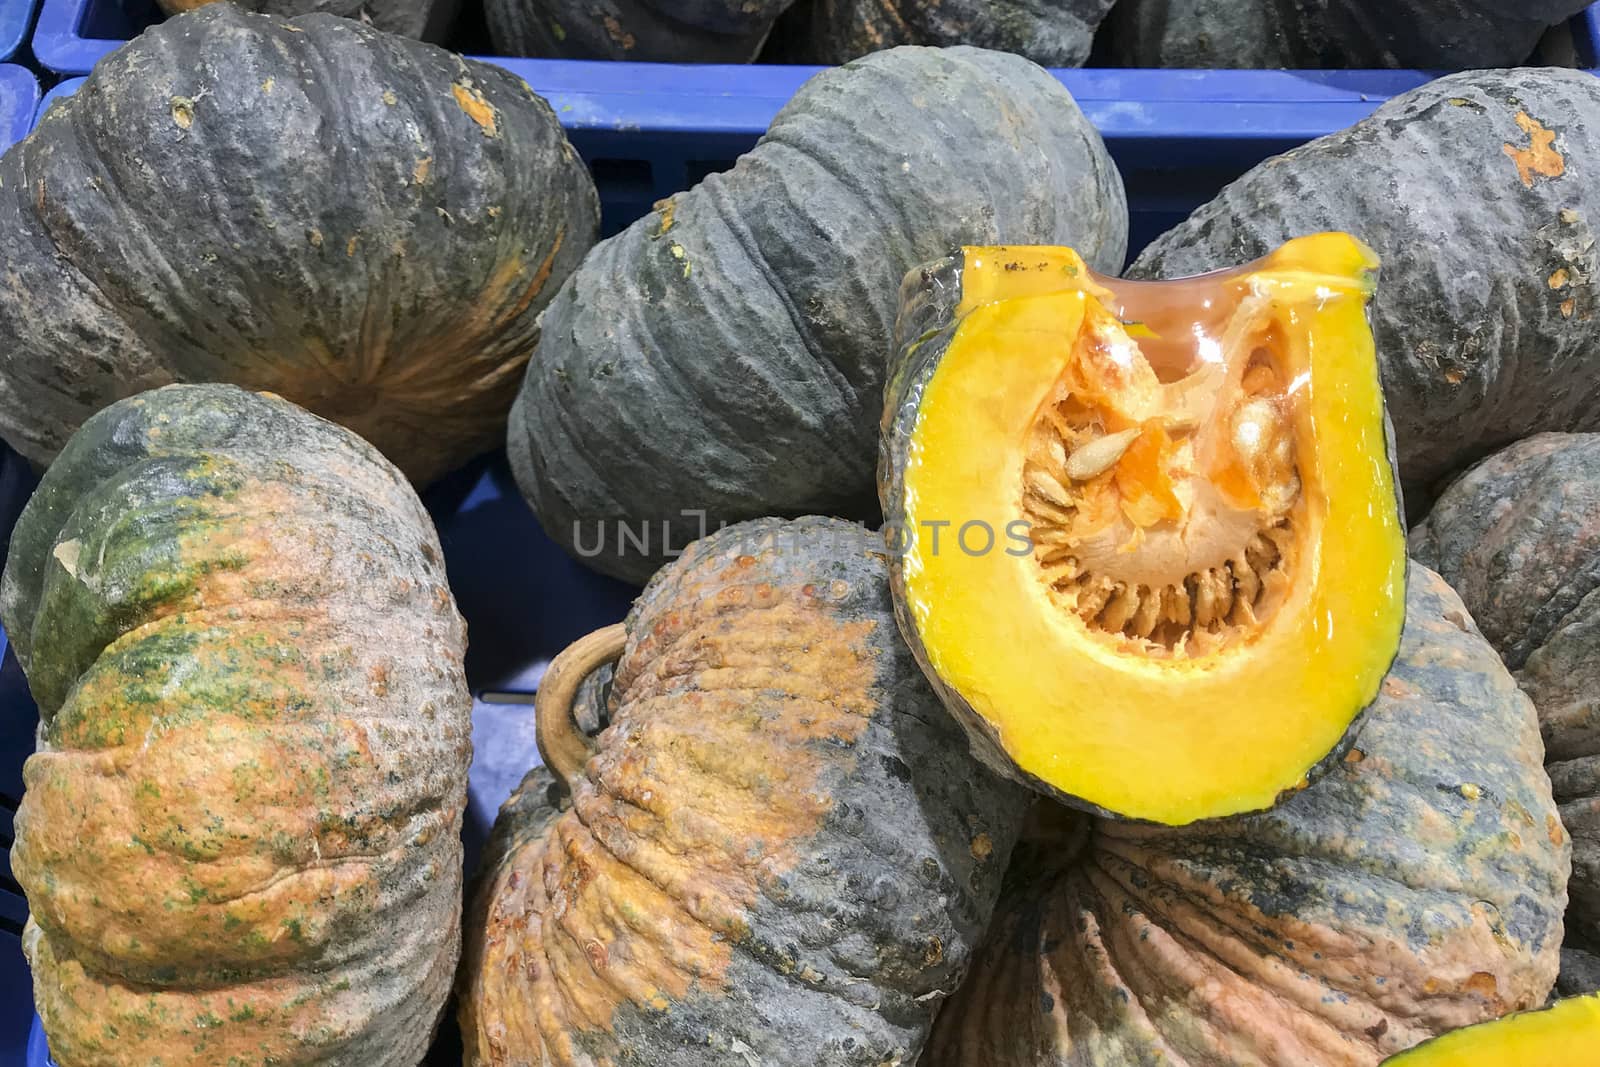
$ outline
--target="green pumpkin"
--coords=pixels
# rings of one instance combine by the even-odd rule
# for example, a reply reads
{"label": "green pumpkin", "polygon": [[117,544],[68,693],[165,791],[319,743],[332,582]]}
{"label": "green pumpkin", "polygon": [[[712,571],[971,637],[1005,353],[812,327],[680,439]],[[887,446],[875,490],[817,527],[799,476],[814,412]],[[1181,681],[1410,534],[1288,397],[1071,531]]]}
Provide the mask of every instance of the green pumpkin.
{"label": "green pumpkin", "polygon": [[1600,82],[1582,72],[1556,69],[1470,72],[1448,77],[1391,100],[1365,121],[1261,164],[1144,251],[1129,272],[1134,278],[1177,277],[1249,261],[1292,237],[1328,230],[1348,231],[1375,247],[1384,265],[1371,312],[1408,500],[1423,504],[1442,479],[1498,447],[1537,431],[1600,429],[1600,270],[1593,227],[1600,224]]}
{"label": "green pumpkin", "polygon": [[1506,448],[1467,472],[1442,494],[1428,518],[1411,533],[1413,555],[1435,567],[1453,584],[1539,711],[1549,771],[1564,824],[1573,838],[1574,866],[1562,980],[1565,993],[1600,990],[1600,870],[1600,434],[1540,434]]}
{"label": "green pumpkin", "polygon": [[274,392],[359,432],[420,484],[499,444],[519,376],[537,335],[536,317],[597,237],[598,194],[549,106],[513,74],[347,20],[317,14],[291,20],[246,13],[226,2],[166,21],[107,58],[75,94],[48,109],[34,133],[0,158],[0,435],[28,459],[47,464],[86,417],[119,398],[172,382],[222,381]]}
{"label": "green pumpkin", "polygon": [[517,481],[551,537],[598,570],[641,583],[675,551],[720,524],[771,515],[825,514],[875,521],[879,514],[874,486],[877,431],[900,282],[908,270],[966,243],[1071,242],[1094,264],[1113,270],[1123,259],[1128,215],[1120,179],[1098,135],[1057,80],[1019,57],[971,49],[902,48],[883,52],[816,76],[782,110],[761,142],[728,173],[711,176],[597,247],[544,312],[541,337],[511,418],[508,446]]}

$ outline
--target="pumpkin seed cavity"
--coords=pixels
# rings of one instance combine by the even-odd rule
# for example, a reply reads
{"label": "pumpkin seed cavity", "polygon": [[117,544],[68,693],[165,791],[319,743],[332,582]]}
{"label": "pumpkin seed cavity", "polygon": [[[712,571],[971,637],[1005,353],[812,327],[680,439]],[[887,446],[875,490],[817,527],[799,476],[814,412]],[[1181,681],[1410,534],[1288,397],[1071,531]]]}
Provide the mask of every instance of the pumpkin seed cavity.
{"label": "pumpkin seed cavity", "polygon": [[1185,367],[1162,368],[1160,345],[1147,354],[1117,318],[1092,308],[1067,368],[1029,430],[1020,496],[1040,575],[1057,605],[1122,648],[1141,655],[1198,658],[1262,630],[1284,598],[1296,556],[1296,531],[1302,496],[1294,433],[1294,392],[1273,352],[1282,339],[1259,301],[1243,299],[1219,343],[1201,342]]}

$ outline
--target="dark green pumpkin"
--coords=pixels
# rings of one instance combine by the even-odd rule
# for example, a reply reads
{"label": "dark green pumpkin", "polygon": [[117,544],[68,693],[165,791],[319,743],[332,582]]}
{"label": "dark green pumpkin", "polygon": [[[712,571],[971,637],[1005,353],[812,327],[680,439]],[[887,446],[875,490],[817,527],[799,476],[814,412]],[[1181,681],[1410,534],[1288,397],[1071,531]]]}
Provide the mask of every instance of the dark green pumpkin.
{"label": "dark green pumpkin", "polygon": [[1573,838],[1574,867],[1562,982],[1571,991],[1600,988],[1600,970],[1586,953],[1600,950],[1600,435],[1541,434],[1513,445],[1482,462],[1451,485],[1410,537],[1414,556],[1438,568],[1457,590],[1538,709],[1545,740],[1547,764],[1566,828]]}
{"label": "dark green pumpkin", "polygon": [[1584,10],[1586,0],[1536,0],[1515,4],[1494,0],[1120,0],[1105,29],[1108,57],[1115,64],[1142,67],[1257,68],[1417,68],[1453,70],[1511,66],[1525,62],[1546,30]]}
{"label": "dark green pumpkin", "polygon": [[1133,277],[1178,277],[1253,260],[1293,236],[1328,230],[1347,230],[1374,246],[1383,260],[1382,278],[1371,311],[1407,497],[1425,496],[1438,480],[1498,447],[1536,431],[1600,428],[1600,269],[1595,242],[1600,219],[1600,81],[1577,70],[1528,69],[1466,73],[1448,77],[1392,100],[1367,121],[1263,163],[1146,250],[1129,271]]}
{"label": "dark green pumpkin", "polygon": [[0,158],[0,433],[29,459],[47,463],[88,415],[117,399],[171,381],[225,381],[278,393],[363,434],[420,484],[495,446],[536,333],[537,315],[596,237],[599,203],[592,183],[548,105],[507,72],[341,19],[317,14],[285,22],[220,3],[170,20],[104,60],[77,94],[51,107],[33,135]]}
{"label": "dark green pumpkin", "polygon": [[787,62],[842,63],[877,50],[902,45],[946,46],[964,44],[1017,53],[1046,67],[1079,67],[1087,60],[1096,30],[1115,0],[802,0],[778,23],[768,58]]}
{"label": "dark green pumpkin", "polygon": [[570,804],[559,811],[551,774],[536,769],[500,812],[469,916],[459,999],[468,1066],[647,1064],[657,1067],[876,1067],[915,1062],[936,1011],[959,982],[987,923],[1028,796],[978,767],[896,630],[881,537],[843,521],[809,518],[737,524],[701,540],[654,578],[629,614],[607,706],[609,724],[569,766]]}
{"label": "dark green pumpkin", "polygon": [[[458,0],[230,0],[246,10],[287,18],[319,12],[365,22],[382,31],[412,38],[439,41],[446,35],[459,5]],[[170,16],[204,6],[218,0],[158,0],[160,8]]]}
{"label": "dark green pumpkin", "polygon": [[462,842],[471,704],[462,666],[466,627],[454,608],[434,528],[405,478],[365,441],[284,401],[221,385],[167,387],[118,402],[89,419],[50,468],[17,524],[0,587],[0,616],[41,710],[40,749],[27,761],[11,864],[32,914],[25,936],[37,1007],[58,1067],[170,1064],[416,1067],[430,1042],[459,957]]}
{"label": "dark green pumpkin", "polygon": [[1121,265],[1128,217],[1120,179],[1100,139],[1057,80],[1022,58],[982,50],[903,48],[880,53],[814,77],[783,110],[758,146],[729,173],[710,177],[598,247],[551,304],[511,420],[509,447],[516,478],[550,536],[603,572],[642,582],[673,550],[720,523],[767,515],[830,514],[874,520],[876,439],[900,281],[908,269],[969,243],[1070,243],[1102,269]]}
{"label": "dark green pumpkin", "polygon": [[1535,711],[1444,582],[1421,567],[1413,567],[1403,647],[1355,746],[1334,770],[1269,812],[1173,829],[1099,821],[1062,825],[1063,811],[1019,844],[989,936],[962,990],[943,1010],[920,1067],[1366,1067],[1441,1032],[1544,1003],[1556,974],[1570,852],[1544,770]]}
{"label": "dark green pumpkin", "polygon": [[505,55],[643,61],[744,63],[755,58],[776,20],[793,0],[485,0],[485,12],[496,51]]}

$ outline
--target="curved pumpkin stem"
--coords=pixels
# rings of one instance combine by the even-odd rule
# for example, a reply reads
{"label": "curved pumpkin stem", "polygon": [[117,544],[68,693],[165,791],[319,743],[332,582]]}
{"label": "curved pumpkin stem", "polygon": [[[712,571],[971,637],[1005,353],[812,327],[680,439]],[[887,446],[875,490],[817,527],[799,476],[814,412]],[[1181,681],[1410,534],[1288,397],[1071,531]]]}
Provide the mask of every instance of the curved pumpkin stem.
{"label": "curved pumpkin stem", "polygon": [[591,752],[590,742],[579,729],[572,714],[574,701],[583,682],[597,669],[620,658],[626,642],[625,624],[618,623],[595,631],[574,642],[553,660],[545,672],[535,695],[536,738],[543,762],[570,794],[572,781],[580,774]]}

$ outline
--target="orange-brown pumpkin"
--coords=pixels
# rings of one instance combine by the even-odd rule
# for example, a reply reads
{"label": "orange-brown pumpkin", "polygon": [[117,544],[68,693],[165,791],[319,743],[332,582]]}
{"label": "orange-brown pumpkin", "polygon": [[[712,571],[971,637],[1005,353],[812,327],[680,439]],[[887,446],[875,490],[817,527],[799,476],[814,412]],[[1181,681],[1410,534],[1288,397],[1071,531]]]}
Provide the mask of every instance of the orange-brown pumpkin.
{"label": "orange-brown pumpkin", "polygon": [[119,402],[90,419],[66,446],[18,522],[0,588],[0,612],[42,713],[39,751],[28,760],[11,861],[32,913],[25,939],[38,1011],[58,1067],[148,1067],[160,1065],[415,1067],[429,1044],[459,957],[461,846],[471,707],[461,666],[466,634],[447,587],[436,533],[405,478],[363,440],[284,401],[216,385],[169,387]]}
{"label": "orange-brown pumpkin", "polygon": [[[979,767],[895,631],[881,539],[836,519],[741,523],[702,540],[651,581],[626,622],[559,657],[540,688],[540,746],[571,789],[570,807],[557,809],[552,774],[536,769],[501,811],[469,921],[460,1005],[467,1064],[500,1067],[647,1064],[651,1067],[871,1067],[913,1063],[939,1005],[958,983],[987,922],[1027,796]],[[610,721],[588,749],[568,725],[576,692],[578,722]],[[589,668],[621,652],[614,678],[602,686],[578,684]],[[607,715],[598,715],[593,701],[608,688]]]}
{"label": "orange-brown pumpkin", "polygon": [[1543,1003],[1555,979],[1570,849],[1551,796],[1534,711],[1448,587],[1435,574],[1414,566],[1402,649],[1359,738],[1334,771],[1269,812],[1174,829],[1099,820],[1061,825],[1068,813],[1056,808],[1018,850],[995,921],[966,985],[941,1015],[921,1067],[1357,1067],[1366,1067],[1438,1033]]}

